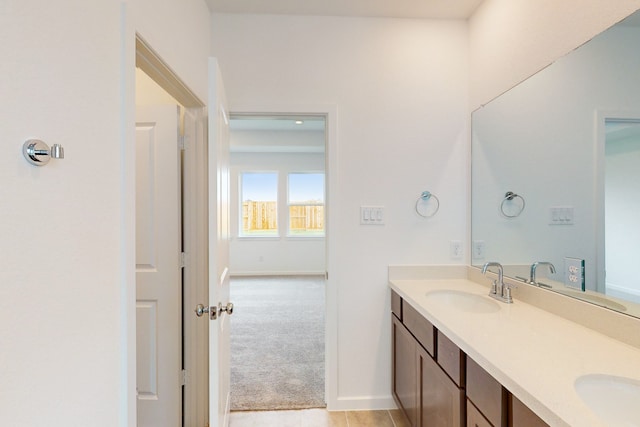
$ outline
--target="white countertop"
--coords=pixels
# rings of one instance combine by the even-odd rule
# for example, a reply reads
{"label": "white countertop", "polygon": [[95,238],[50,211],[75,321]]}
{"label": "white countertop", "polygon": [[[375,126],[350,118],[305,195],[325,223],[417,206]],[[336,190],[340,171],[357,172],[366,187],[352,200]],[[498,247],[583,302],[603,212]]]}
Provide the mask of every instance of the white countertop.
{"label": "white countertop", "polygon": [[574,381],[582,375],[597,373],[631,378],[640,381],[640,349],[624,343],[518,300],[515,293],[513,305],[499,302],[500,310],[494,313],[480,313],[464,312],[445,304],[437,304],[426,297],[427,292],[438,290],[455,290],[478,294],[490,301],[496,301],[487,296],[488,288],[470,280],[457,278],[418,280],[390,278],[390,287],[432,323],[513,394],[551,426],[587,427],[592,426],[612,427],[601,420],[582,401],[574,389]]}

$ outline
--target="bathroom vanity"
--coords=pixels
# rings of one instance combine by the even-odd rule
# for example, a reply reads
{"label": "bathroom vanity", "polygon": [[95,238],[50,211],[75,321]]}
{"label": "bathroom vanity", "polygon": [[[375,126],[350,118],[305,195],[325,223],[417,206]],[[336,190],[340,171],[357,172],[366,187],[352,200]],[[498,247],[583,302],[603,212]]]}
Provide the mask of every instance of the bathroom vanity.
{"label": "bathroom vanity", "polygon": [[[612,408],[608,403],[592,402],[584,394],[583,382],[587,382],[590,393],[615,389],[621,380],[624,384],[620,389],[629,402],[634,402],[636,386],[640,400],[640,349],[535,306],[545,303],[545,295],[532,295],[523,290],[520,300],[518,289],[514,290],[514,304],[505,304],[488,297],[490,280],[474,273],[474,269],[463,266],[430,268],[390,267],[393,394],[399,407],[404,411],[412,426],[495,426],[582,426],[640,425],[640,404],[622,408]],[[606,311],[600,313],[603,322],[615,322]],[[606,378],[604,382],[596,384],[592,378]],[[595,306],[586,309],[606,310]]]}

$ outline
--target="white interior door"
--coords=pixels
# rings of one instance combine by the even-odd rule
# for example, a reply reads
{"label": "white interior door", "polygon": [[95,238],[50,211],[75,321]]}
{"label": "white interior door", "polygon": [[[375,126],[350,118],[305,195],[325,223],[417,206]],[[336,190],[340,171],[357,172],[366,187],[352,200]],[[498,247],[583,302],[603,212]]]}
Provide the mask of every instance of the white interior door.
{"label": "white interior door", "polygon": [[[229,298],[229,278],[228,274],[230,229],[229,222],[229,146],[228,113],[224,88],[217,61],[211,57],[209,64],[209,269],[209,316],[215,318],[209,326],[209,375],[210,397],[210,419],[211,427],[228,427],[230,402],[229,395],[230,367],[229,363],[229,317],[230,313]],[[211,316],[215,310],[217,315]],[[219,306],[223,310],[216,310]]]}
{"label": "white interior door", "polygon": [[137,427],[152,426],[181,426],[182,397],[181,388],[182,355],[181,332],[181,279],[180,264],[181,242],[181,218],[178,131],[179,111],[177,106],[137,107],[136,123],[136,312],[137,334]]}

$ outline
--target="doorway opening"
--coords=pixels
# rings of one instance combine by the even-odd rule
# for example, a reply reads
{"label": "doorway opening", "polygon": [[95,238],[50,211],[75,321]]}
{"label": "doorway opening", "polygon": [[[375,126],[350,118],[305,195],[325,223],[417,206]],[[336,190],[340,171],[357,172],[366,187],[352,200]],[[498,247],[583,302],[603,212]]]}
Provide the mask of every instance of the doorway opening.
{"label": "doorway opening", "polygon": [[637,260],[640,253],[632,236],[640,236],[640,226],[635,215],[640,207],[640,188],[637,184],[640,180],[640,171],[637,166],[640,162],[640,118],[606,118],[605,123],[604,177],[605,281],[605,291],[607,295],[640,303],[640,286],[633,279]]}
{"label": "doorway opening", "polygon": [[231,410],[274,410],[325,407],[325,356],[326,220],[328,208],[326,201],[326,117],[321,114],[231,114],[230,125],[231,219],[232,239],[230,243],[231,297],[237,308],[231,321]]}
{"label": "doorway opening", "polygon": [[[159,206],[156,212],[173,211],[176,239],[167,258],[171,260],[172,277],[170,288],[177,288],[179,296],[171,295],[171,311],[166,308],[167,301],[155,300],[155,296],[136,296],[143,301],[136,306],[137,400],[138,425],[159,425],[158,416],[164,423],[171,419],[179,419],[174,425],[208,425],[208,379],[206,374],[208,365],[208,322],[198,322],[192,311],[198,302],[207,301],[208,290],[207,284],[207,193],[204,184],[207,169],[205,105],[171,69],[140,35],[135,35],[135,58],[136,106],[173,107],[171,120],[175,126],[166,139],[171,149],[171,170],[175,167],[177,174],[170,187],[159,186],[155,179],[164,179],[168,169],[159,164],[157,147],[150,146],[136,157],[136,183],[148,182],[147,204],[153,206],[160,193],[171,193],[171,207]],[[167,275],[165,271],[155,267],[156,256],[166,245],[166,235],[175,233],[141,215],[136,216],[136,229],[148,231],[146,241],[150,262],[146,272],[157,271],[163,277]],[[137,114],[136,122],[140,122],[144,137],[144,127],[148,128],[149,141],[155,137],[158,120],[152,117],[141,120]],[[170,400],[160,405],[153,405],[160,393]],[[139,264],[140,236],[136,236],[136,263]],[[167,335],[171,335],[172,348],[166,350]],[[141,198],[136,199],[136,210],[140,209]],[[161,414],[167,408],[171,408],[171,415]],[[171,319],[160,320],[170,311]],[[140,280],[136,276],[136,288],[140,289]],[[151,174],[153,168],[160,168],[159,173]],[[136,146],[142,140],[136,134]],[[146,162],[139,163],[140,157],[146,157]]]}

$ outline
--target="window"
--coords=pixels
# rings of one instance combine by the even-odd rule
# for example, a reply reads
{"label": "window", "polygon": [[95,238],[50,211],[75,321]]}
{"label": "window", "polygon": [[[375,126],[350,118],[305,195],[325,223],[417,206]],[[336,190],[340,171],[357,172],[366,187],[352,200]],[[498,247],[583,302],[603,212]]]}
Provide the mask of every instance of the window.
{"label": "window", "polygon": [[324,173],[289,173],[288,179],[289,235],[307,237],[324,236],[325,231],[324,198]]}
{"label": "window", "polygon": [[278,236],[277,215],[277,200],[278,174],[274,172],[260,173],[241,173],[240,176],[242,224],[240,235],[244,237],[263,236]]}

